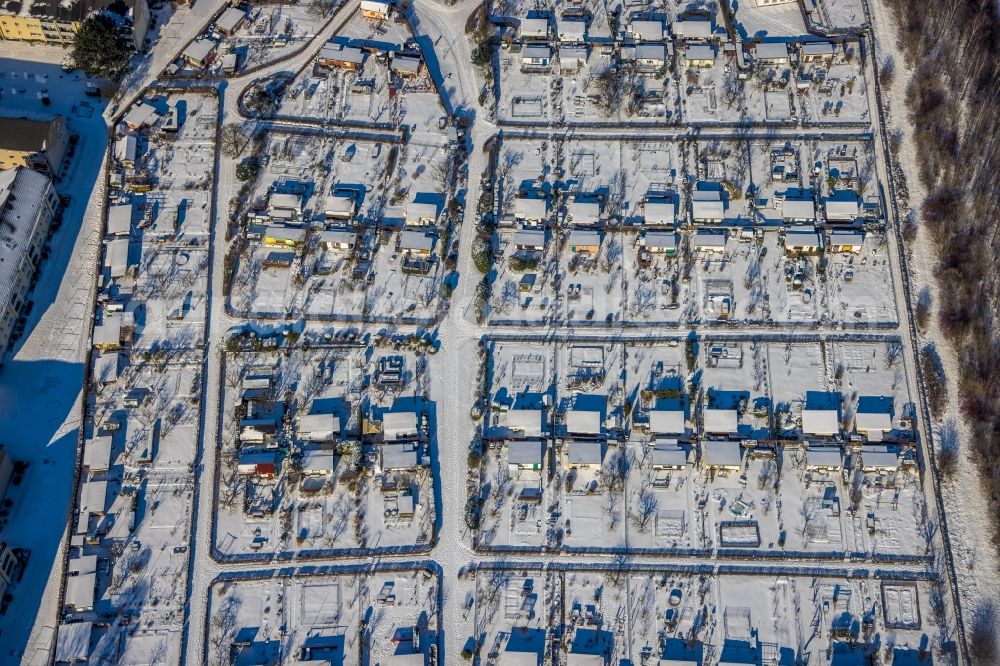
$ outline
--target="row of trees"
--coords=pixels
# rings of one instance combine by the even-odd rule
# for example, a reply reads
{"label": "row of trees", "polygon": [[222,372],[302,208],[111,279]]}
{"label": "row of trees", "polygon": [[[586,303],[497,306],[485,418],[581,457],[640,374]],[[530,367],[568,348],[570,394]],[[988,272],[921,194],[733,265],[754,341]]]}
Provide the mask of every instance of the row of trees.
{"label": "row of trees", "polygon": [[[900,31],[900,45],[914,74],[905,92],[915,146],[919,146],[918,175],[928,194],[920,206],[923,223],[938,251],[939,323],[959,355],[960,406],[972,433],[971,444],[980,467],[982,481],[991,505],[1000,504],[1000,391],[1000,340],[995,325],[1000,312],[1000,277],[993,260],[1000,248],[1000,201],[996,189],[996,174],[1000,169],[1000,18],[995,0],[950,0],[928,3],[887,0]],[[976,612],[970,620],[969,646],[975,663],[996,664],[996,614],[990,609],[988,613]],[[1000,545],[1000,512],[991,512],[994,543]],[[943,380],[932,371],[930,381],[939,383]],[[949,468],[951,453],[946,453],[944,461]]]}

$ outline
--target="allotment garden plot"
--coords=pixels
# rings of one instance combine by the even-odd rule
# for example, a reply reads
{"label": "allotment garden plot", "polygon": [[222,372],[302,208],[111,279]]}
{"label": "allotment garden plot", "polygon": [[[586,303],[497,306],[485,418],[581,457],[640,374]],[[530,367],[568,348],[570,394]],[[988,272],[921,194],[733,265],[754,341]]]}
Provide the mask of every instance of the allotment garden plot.
{"label": "allotment garden plot", "polygon": [[265,141],[265,167],[256,182],[252,204],[244,219],[245,239],[235,266],[230,301],[235,310],[248,315],[276,315],[291,312],[313,317],[393,319],[400,314],[422,321],[432,319],[439,301],[443,271],[441,230],[450,228],[446,208],[447,179],[441,175],[452,161],[444,144],[402,144],[390,139],[383,141],[344,140],[271,132]]}
{"label": "allotment garden plot", "polygon": [[399,569],[332,572],[321,575],[284,575],[262,579],[234,579],[217,582],[208,590],[211,622],[208,631],[207,655],[210,663],[278,662],[323,660],[344,663],[351,661],[381,661],[421,657],[425,660],[437,658],[439,647],[439,580],[432,570]]}
{"label": "allotment garden plot", "polygon": [[[357,14],[320,50],[315,59],[283,90],[275,112],[277,116],[337,122],[373,124],[384,127],[407,127],[416,134],[445,135],[440,122],[446,115],[419,49],[403,20],[374,22]],[[400,61],[421,62],[413,69],[404,69],[397,65]]]}
{"label": "allotment garden plot", "polygon": [[430,471],[433,448],[433,404],[426,399],[426,355],[412,349],[348,344],[307,348],[290,348],[284,352],[234,352],[226,357],[225,415],[221,445],[223,462],[218,493],[219,520],[215,545],[223,557],[270,556],[335,556],[370,550],[421,550],[433,540],[435,493]]}

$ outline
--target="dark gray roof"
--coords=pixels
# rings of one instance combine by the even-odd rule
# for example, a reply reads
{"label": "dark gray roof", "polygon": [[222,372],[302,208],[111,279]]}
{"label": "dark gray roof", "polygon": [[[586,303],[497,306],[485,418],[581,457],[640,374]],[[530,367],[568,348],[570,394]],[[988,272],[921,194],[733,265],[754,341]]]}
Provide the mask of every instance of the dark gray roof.
{"label": "dark gray roof", "polygon": [[55,118],[47,119],[36,119],[24,117],[0,117],[0,147],[5,150],[39,152],[45,150],[50,136],[50,127]]}

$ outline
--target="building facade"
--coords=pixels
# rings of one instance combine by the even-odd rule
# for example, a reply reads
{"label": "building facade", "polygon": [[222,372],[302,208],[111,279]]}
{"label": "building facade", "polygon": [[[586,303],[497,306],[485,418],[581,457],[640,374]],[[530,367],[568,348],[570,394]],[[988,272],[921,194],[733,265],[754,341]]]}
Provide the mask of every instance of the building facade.
{"label": "building facade", "polygon": [[82,21],[95,12],[107,9],[114,12],[121,8],[125,9],[130,20],[134,44],[137,49],[143,50],[150,19],[149,7],[146,0],[78,0],[67,2],[56,0],[26,0],[16,13],[0,8],[0,39],[37,42],[67,45],[71,44]]}
{"label": "building facade", "polygon": [[48,176],[33,170],[22,167],[0,171],[0,344],[8,345],[20,314],[30,292],[41,260],[41,253],[50,225],[59,207],[59,199]]}
{"label": "building facade", "polygon": [[0,170],[4,170],[25,167],[51,175],[58,175],[69,143],[69,131],[60,115],[48,118],[8,117],[0,117]]}

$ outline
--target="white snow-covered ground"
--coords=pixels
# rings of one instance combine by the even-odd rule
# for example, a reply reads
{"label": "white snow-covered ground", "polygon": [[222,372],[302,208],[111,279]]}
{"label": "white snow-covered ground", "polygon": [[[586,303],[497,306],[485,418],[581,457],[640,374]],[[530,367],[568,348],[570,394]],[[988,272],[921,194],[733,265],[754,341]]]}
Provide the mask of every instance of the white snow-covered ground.
{"label": "white snow-covered ground", "polygon": [[[688,423],[697,430],[699,406],[745,392],[753,408],[740,415],[740,436],[768,437],[777,405],[787,406],[791,426],[807,391],[841,391],[849,409],[856,394],[890,395],[898,411],[915,398],[910,351],[890,363],[888,346],[899,342],[901,286],[893,277],[895,247],[871,238],[857,259],[834,257],[824,291],[816,270],[802,270],[810,299],[785,276],[783,250],[772,234],[758,244],[730,239],[722,256],[699,255],[682,281],[679,308],[658,316],[683,315],[702,346],[685,368],[684,330],[654,326],[619,327],[631,293],[653,278],[630,266],[636,255],[621,233],[604,234],[601,259],[617,241],[616,266],[581,271],[562,253],[551,258],[565,285],[579,283],[580,305],[566,297],[566,320],[510,329],[496,306],[512,273],[498,264],[488,324],[477,324],[477,272],[471,254],[486,155],[482,146],[497,130],[478,103],[482,82],[472,67],[463,28],[475,3],[418,2],[411,19],[427,60],[427,75],[444,94],[443,107],[474,113],[466,184],[455,195],[468,204],[458,236],[457,283],[432,333],[438,349],[418,384],[431,401],[436,532],[430,552],[417,558],[385,557],[373,570],[369,558],[246,562],[218,557],[211,540],[233,529],[254,532],[237,511],[219,513],[225,525],[214,534],[216,467],[225,464],[217,443],[233,408],[221,365],[226,336],[235,327],[290,329],[304,335],[325,330],[308,320],[309,307],[269,324],[229,313],[223,285],[227,247],[225,206],[239,191],[234,158],[225,156],[212,180],[221,215],[209,221],[210,272],[201,424],[193,470],[197,470],[182,662],[227,661],[231,636],[254,629],[240,658],[292,654],[312,641],[342,638],[349,654],[377,663],[414,645],[413,626],[431,629],[424,637],[439,643],[438,663],[456,663],[464,648],[486,661],[506,651],[541,652],[549,630],[566,621],[559,653],[604,653],[637,663],[650,656],[675,658],[695,644],[706,662],[743,655],[753,637],[759,659],[792,657],[820,665],[835,632],[889,636],[899,659],[928,646],[944,664],[942,618],[930,609],[941,575],[924,555],[938,548],[930,485],[907,473],[887,483],[879,474],[861,483],[856,514],[846,514],[852,485],[835,474],[805,473],[800,454],[790,449],[778,469],[768,457],[745,457],[739,471],[706,475],[693,469],[662,478],[649,467],[643,440],[618,443],[636,457],[619,506],[601,487],[597,470],[582,470],[568,487],[561,471],[543,491],[544,501],[524,516],[514,501],[500,502],[494,545],[530,546],[530,555],[475,553],[465,500],[486,481],[502,482],[504,448],[489,450],[482,474],[471,468],[468,452],[484,425],[471,408],[474,400],[527,389],[539,403],[544,393],[555,408],[601,406],[604,430],[616,437],[630,428],[629,393],[645,383],[653,357],[676,369],[680,393],[697,395]],[[732,164],[704,158],[714,139],[692,137],[683,126],[657,142],[670,148],[664,157],[629,154],[618,136],[561,136],[560,127],[530,140],[505,189],[548,178],[559,152],[589,154],[590,170],[564,165],[583,190],[605,189],[614,170],[640,165],[640,177],[626,179],[626,201],[634,208],[654,179],[677,186],[682,204],[696,181],[725,179]],[[414,144],[432,152],[409,156],[428,166],[442,146],[435,123],[441,109],[428,98],[413,98]],[[739,541],[750,528],[735,520],[753,518],[766,560],[736,554],[725,563],[730,576],[714,573],[722,533]],[[843,104],[840,119],[868,123],[871,88],[859,77]],[[331,514],[315,503],[298,502],[292,519],[308,540]],[[738,316],[724,330],[710,316],[720,281],[728,281]],[[257,76],[307,66],[332,28],[317,36],[304,54],[274,62]],[[571,559],[542,552],[549,520],[565,527],[564,546],[579,549]],[[240,121],[235,102],[249,80],[229,79],[222,102],[224,121]],[[651,483],[659,511],[642,529],[631,515]],[[709,360],[719,345],[742,344],[745,362],[732,368]],[[844,329],[842,320],[857,319],[844,304],[865,309],[882,330]],[[772,323],[762,327],[748,307],[753,293],[768,294]],[[476,373],[484,336],[497,362],[485,387]],[[412,326],[353,322],[359,334],[410,333]],[[279,311],[287,307],[288,286],[275,279],[262,290]],[[596,383],[572,377],[600,349],[602,375]],[[406,302],[378,297],[388,316],[404,314]],[[863,72],[856,61],[836,64],[844,81]],[[959,530],[977,526],[951,499],[949,518],[959,512]],[[781,550],[834,556],[801,563]],[[569,312],[594,324],[579,332],[568,327]],[[296,100],[290,115],[326,114]],[[638,556],[620,553],[624,545],[664,551]],[[812,89],[801,110],[821,118]],[[772,270],[750,276],[766,249]],[[976,549],[961,559],[965,567],[986,556]],[[529,475],[516,477],[510,488],[542,481]],[[392,277],[376,270],[376,295]],[[913,600],[920,604],[922,624],[913,627]],[[364,614],[369,614],[366,633],[353,642]],[[434,563],[435,577],[421,572],[423,558]],[[543,359],[516,371],[525,354]],[[844,551],[855,552],[861,564],[843,562]],[[792,19],[780,23],[796,35],[802,30]],[[147,653],[158,646],[135,641],[136,649]],[[608,7],[593,7],[602,26]],[[389,561],[400,565],[395,573],[379,568]],[[868,657],[849,650],[845,662]],[[488,409],[488,429],[500,423]],[[531,339],[500,340],[511,332]],[[890,582],[897,573],[913,586]],[[879,577],[868,576],[878,556]],[[628,562],[642,571],[622,573]],[[964,585],[972,600],[982,593]],[[308,161],[309,146],[296,151]]]}

